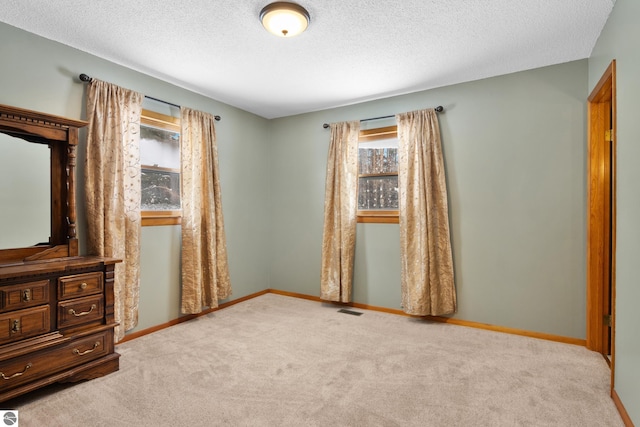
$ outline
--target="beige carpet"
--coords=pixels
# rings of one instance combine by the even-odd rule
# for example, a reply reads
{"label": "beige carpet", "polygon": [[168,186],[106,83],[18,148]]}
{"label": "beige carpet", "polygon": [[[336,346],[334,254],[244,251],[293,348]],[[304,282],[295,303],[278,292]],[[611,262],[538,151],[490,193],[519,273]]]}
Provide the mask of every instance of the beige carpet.
{"label": "beige carpet", "polygon": [[389,314],[360,310],[362,317],[339,313],[335,306],[271,294],[267,294],[200,318],[119,345],[121,371],[102,378],[24,397],[8,403],[19,411],[21,427],[46,426],[324,426],[624,426],[608,394],[610,371],[601,356],[582,347],[451,325],[426,322]]}

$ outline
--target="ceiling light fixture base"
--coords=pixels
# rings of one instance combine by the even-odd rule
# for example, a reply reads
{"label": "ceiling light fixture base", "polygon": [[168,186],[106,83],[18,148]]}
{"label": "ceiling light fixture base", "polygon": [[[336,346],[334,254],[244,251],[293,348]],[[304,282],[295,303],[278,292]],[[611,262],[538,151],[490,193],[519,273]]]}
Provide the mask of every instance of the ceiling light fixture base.
{"label": "ceiling light fixture base", "polygon": [[260,13],[260,19],[263,25],[268,31],[277,36],[289,38],[297,35],[305,31],[309,24],[310,20],[310,16],[307,10],[298,4],[287,2],[274,2],[264,7]]}

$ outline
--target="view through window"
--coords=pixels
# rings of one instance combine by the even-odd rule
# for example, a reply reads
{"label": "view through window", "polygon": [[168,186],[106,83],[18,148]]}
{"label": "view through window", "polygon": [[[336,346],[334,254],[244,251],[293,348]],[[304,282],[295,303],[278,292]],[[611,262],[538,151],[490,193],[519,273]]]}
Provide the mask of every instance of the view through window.
{"label": "view through window", "polygon": [[358,222],[397,222],[398,216],[398,142],[396,125],[383,128],[364,130],[360,133],[358,152]]}
{"label": "view through window", "polygon": [[143,110],[140,128],[141,195],[141,205],[143,225],[155,225],[174,224],[178,223],[181,216],[180,157],[180,129],[179,118],[165,115],[151,111]]}

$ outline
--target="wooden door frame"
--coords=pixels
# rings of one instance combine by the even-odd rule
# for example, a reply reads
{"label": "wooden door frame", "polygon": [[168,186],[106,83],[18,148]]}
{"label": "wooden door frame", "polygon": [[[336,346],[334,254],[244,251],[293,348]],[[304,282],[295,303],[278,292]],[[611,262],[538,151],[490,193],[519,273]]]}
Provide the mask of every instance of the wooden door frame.
{"label": "wooden door frame", "polygon": [[[610,270],[612,316],[611,339],[611,386],[613,390],[613,382],[615,338],[615,281],[616,213],[616,64],[613,60],[588,98],[588,130],[587,183],[588,187],[587,228],[587,325],[586,342],[587,348],[604,354],[607,349],[605,325],[603,319],[605,314],[608,292],[604,279],[606,272]],[[611,215],[603,209],[607,204],[608,190],[603,188],[611,176]],[[611,129],[611,157],[604,141],[604,134]],[[610,252],[605,246],[605,239],[608,239],[609,221],[611,233],[610,238],[611,245]],[[611,175],[607,173],[611,167]]]}

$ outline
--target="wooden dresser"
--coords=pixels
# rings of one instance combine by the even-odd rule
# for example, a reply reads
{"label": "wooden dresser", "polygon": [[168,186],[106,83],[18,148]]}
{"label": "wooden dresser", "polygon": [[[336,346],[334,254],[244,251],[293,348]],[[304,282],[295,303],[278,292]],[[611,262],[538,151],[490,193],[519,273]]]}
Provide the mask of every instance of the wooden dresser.
{"label": "wooden dresser", "polygon": [[113,284],[115,260],[95,257],[70,257],[58,259],[26,262],[14,265],[0,265],[0,402],[54,382],[75,381],[95,378],[117,370],[119,354],[114,352],[114,341]]}
{"label": "wooden dresser", "polygon": [[[0,104],[0,155],[9,160],[8,169],[14,166],[14,175],[3,173],[5,168],[0,168],[0,182],[5,184],[0,192],[0,402],[55,382],[69,382],[95,378],[119,369],[119,354],[114,352],[114,272],[118,260],[114,259],[79,255],[76,225],[75,166],[79,132],[86,122]],[[42,149],[45,161],[35,162],[33,153],[26,157],[18,155],[26,148]],[[25,169],[28,182],[16,180],[19,169]],[[30,193],[28,185],[41,183],[41,191]],[[31,219],[33,210],[44,213],[35,224]],[[35,209],[28,203],[42,201],[42,207]]]}

